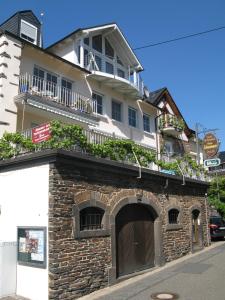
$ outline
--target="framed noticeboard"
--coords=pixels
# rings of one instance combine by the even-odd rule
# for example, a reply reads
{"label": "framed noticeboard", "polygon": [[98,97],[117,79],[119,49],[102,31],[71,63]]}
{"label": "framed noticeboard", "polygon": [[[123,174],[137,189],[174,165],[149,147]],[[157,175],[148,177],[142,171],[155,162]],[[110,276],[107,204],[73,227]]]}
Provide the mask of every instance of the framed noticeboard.
{"label": "framed noticeboard", "polygon": [[23,265],[40,268],[46,268],[46,227],[18,227],[17,234],[18,247],[17,254],[18,264]]}

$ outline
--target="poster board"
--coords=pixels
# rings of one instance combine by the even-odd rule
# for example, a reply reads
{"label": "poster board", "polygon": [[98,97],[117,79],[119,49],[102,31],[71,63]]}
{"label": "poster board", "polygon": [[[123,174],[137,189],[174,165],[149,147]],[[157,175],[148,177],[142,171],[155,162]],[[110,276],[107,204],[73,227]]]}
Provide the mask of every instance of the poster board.
{"label": "poster board", "polygon": [[18,243],[17,254],[17,259],[19,264],[33,267],[42,268],[46,268],[46,227],[18,227],[17,232],[17,239]]}

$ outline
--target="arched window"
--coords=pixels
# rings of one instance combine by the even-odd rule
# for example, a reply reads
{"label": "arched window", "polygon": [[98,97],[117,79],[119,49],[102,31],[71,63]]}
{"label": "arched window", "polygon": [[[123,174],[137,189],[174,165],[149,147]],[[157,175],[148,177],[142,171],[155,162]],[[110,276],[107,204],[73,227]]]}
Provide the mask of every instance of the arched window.
{"label": "arched window", "polygon": [[178,222],[179,210],[177,209],[170,209],[168,213],[169,224],[178,224]]}
{"label": "arched window", "polygon": [[104,210],[97,207],[86,207],[80,211],[80,231],[102,229],[102,219],[104,214]]}

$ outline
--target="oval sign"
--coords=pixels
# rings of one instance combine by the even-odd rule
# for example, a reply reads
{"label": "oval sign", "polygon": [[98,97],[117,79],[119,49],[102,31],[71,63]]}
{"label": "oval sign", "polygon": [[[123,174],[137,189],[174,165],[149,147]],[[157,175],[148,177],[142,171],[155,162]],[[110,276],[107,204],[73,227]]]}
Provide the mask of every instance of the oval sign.
{"label": "oval sign", "polygon": [[219,146],[219,144],[218,140],[215,135],[211,133],[207,133],[204,138],[203,143],[203,148],[205,153],[207,157],[213,157],[217,154]]}

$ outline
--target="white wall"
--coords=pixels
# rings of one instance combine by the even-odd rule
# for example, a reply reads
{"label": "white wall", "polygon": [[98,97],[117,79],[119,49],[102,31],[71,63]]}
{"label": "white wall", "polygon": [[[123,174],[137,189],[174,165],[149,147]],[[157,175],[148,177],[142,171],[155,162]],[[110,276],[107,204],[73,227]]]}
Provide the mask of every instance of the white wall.
{"label": "white wall", "polygon": [[[2,35],[0,38],[0,53],[5,52],[11,57],[3,57],[5,56],[0,57],[0,73],[3,73],[7,78],[0,78],[0,112],[1,120],[10,124],[8,126],[0,125],[0,138],[5,131],[12,132],[16,131],[17,108],[14,102],[14,98],[18,93],[18,88],[20,69],[21,45],[21,43],[15,39],[6,35]],[[8,111],[4,110],[7,109]]]}
{"label": "white wall", "polygon": [[[49,165],[43,165],[41,166],[33,167],[0,173],[0,204],[1,208],[0,221],[0,240],[4,242],[17,242],[17,226],[45,226],[47,230],[48,222],[48,199]],[[48,268],[44,269],[34,268],[35,267],[22,266],[17,264],[17,294],[35,300],[48,300]]]}

